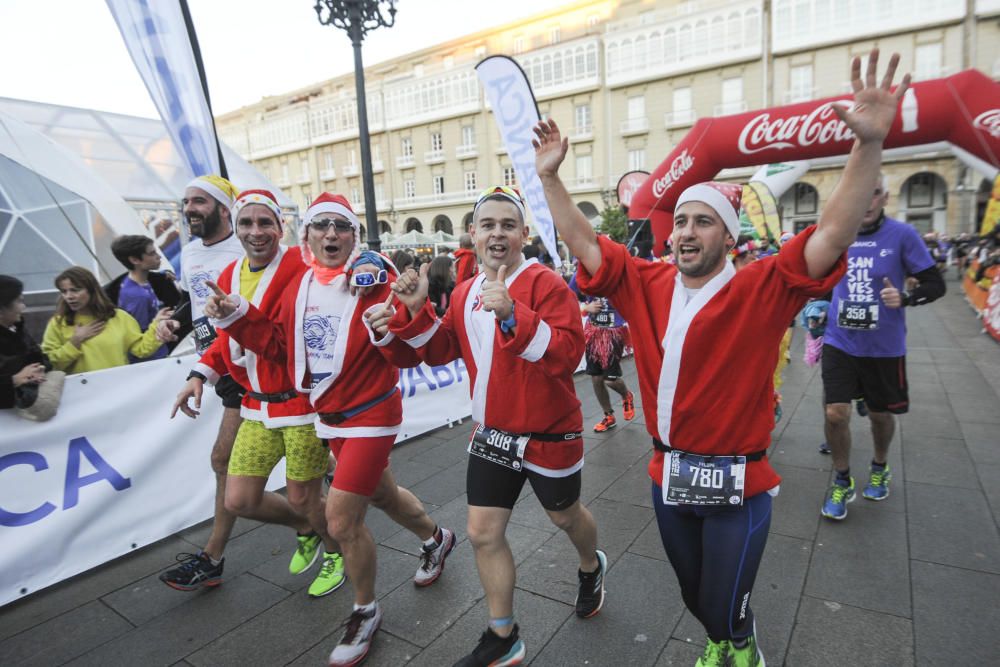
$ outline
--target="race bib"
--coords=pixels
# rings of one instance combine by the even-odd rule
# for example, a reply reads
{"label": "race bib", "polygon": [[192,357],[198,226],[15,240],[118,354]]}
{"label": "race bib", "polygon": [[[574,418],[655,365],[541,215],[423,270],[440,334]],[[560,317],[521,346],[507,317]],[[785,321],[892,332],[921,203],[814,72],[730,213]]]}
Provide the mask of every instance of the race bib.
{"label": "race bib", "polygon": [[841,300],[838,305],[838,311],[837,322],[839,327],[847,329],[862,330],[878,330],[879,307],[877,303],[863,303]]}
{"label": "race bib", "polygon": [[193,331],[195,338],[197,350],[200,353],[204,352],[212,343],[216,339],[217,334],[214,328],[210,323],[208,317],[204,316],[193,321]]}
{"label": "race bib", "polygon": [[511,434],[501,430],[490,428],[480,424],[475,431],[468,447],[469,453],[496,464],[518,471],[522,470],[524,453],[530,437],[526,435]]}
{"label": "race bib", "polygon": [[662,483],[662,496],[665,503],[688,505],[729,506],[740,506],[743,502],[746,461],[746,456],[705,456],[672,450],[665,456]]}
{"label": "race bib", "polygon": [[614,326],[614,314],[610,311],[599,311],[599,312],[591,314],[590,319],[595,326],[607,328]]}

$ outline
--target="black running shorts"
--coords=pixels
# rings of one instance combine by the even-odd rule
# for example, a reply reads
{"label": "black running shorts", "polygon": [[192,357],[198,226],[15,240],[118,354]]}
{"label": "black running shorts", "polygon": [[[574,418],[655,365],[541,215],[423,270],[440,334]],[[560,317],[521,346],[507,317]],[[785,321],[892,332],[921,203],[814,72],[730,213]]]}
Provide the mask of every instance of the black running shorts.
{"label": "black running shorts", "polygon": [[908,388],[905,357],[855,357],[831,345],[824,345],[822,353],[822,377],[826,404],[850,404],[855,398],[863,397],[870,411],[902,414],[908,412]]}
{"label": "black running shorts", "polygon": [[229,375],[224,375],[215,385],[215,390],[217,394],[221,399],[225,408],[239,408],[246,390]]}
{"label": "black running shorts", "polygon": [[590,354],[586,354],[586,363],[585,374],[592,376],[603,376],[608,380],[616,380],[622,378],[622,370],[620,364],[621,357],[617,355],[613,356],[607,367],[601,366],[599,361],[593,358]]}
{"label": "black running shorts", "polygon": [[488,461],[476,455],[470,455],[467,470],[467,501],[470,506],[513,508],[527,479],[542,506],[548,511],[562,511],[574,504],[580,497],[582,475],[580,469],[565,477],[549,477],[527,469],[519,471]]}

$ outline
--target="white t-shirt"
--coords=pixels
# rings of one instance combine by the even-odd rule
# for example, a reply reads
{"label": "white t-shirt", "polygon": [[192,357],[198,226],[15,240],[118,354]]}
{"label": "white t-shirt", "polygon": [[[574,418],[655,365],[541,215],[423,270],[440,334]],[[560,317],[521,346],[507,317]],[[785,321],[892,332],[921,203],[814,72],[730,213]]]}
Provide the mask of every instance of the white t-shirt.
{"label": "white t-shirt", "polygon": [[199,351],[206,349],[216,335],[214,329],[204,315],[204,308],[212,291],[205,283],[210,280],[215,282],[223,270],[234,261],[242,258],[246,253],[234,233],[225,239],[208,246],[199,239],[194,239],[183,247],[181,255],[181,268],[180,283],[181,289],[189,293],[191,304],[191,315],[196,341]]}
{"label": "white t-shirt", "polygon": [[314,387],[334,371],[335,347],[341,326],[341,322],[350,299],[349,291],[345,289],[346,277],[342,274],[325,286],[314,279],[310,285],[302,322],[304,339],[307,353],[307,364],[311,377],[311,386]]}

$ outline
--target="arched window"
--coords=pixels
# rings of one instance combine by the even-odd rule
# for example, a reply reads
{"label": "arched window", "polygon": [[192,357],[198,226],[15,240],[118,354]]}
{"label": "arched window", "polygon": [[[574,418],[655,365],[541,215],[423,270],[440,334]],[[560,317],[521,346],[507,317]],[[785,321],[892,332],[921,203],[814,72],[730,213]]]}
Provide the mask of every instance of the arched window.
{"label": "arched window", "polygon": [[453,233],[453,228],[451,220],[446,215],[438,215],[433,222],[433,228],[435,232],[440,231],[450,235]]}
{"label": "arched window", "polygon": [[380,220],[378,223],[380,232],[380,234],[387,234],[385,233],[391,234],[392,232],[391,226],[388,222],[384,220]]}
{"label": "arched window", "polygon": [[405,228],[405,232],[415,231],[419,232],[423,232],[422,224],[419,219],[415,218],[406,219]]}
{"label": "arched window", "polygon": [[692,51],[692,28],[690,24],[685,24],[681,26],[678,35],[678,61],[682,62],[691,58],[693,54]]}
{"label": "arched window", "polygon": [[706,55],[708,51],[708,24],[703,20],[698,20],[695,26],[694,33],[694,53],[696,57],[702,57]]}
{"label": "arched window", "polygon": [[663,49],[663,53],[664,63],[669,64],[673,63],[677,61],[677,39],[676,34],[673,28],[669,28],[664,32]]}
{"label": "arched window", "polygon": [[760,15],[756,8],[750,8],[744,15],[744,47],[751,48],[757,46],[760,40]]}

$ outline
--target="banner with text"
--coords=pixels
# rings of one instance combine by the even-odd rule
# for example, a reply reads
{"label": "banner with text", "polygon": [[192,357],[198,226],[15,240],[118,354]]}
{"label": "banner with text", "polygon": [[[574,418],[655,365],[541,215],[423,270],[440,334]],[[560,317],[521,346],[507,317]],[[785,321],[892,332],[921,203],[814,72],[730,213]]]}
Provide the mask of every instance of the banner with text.
{"label": "banner with text", "polygon": [[[41,424],[20,419],[10,411],[0,411],[0,545],[0,606],[182,530],[212,516],[215,480],[208,460],[223,410],[213,391],[207,387],[199,419],[169,418],[170,407],[189,370],[191,358],[183,356],[68,377],[57,417]],[[457,361],[445,366],[401,369],[400,386],[404,400],[404,424],[398,442],[471,415],[468,376],[463,362]],[[285,487],[283,460],[271,475],[268,489]]]}

